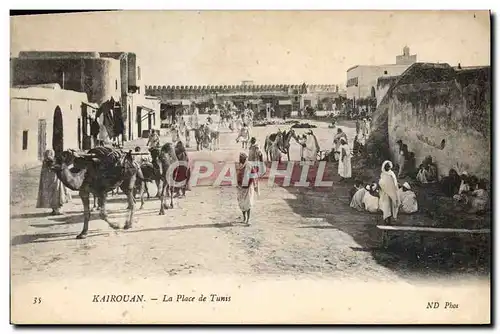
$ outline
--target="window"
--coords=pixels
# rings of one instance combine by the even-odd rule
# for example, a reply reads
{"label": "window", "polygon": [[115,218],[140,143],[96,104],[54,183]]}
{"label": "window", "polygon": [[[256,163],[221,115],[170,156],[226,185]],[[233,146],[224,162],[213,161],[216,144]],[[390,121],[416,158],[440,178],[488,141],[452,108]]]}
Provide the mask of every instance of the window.
{"label": "window", "polygon": [[28,132],[26,129],[24,132],[23,130],[22,146],[22,150],[27,150],[28,146]]}
{"label": "window", "polygon": [[137,80],[141,80],[141,70],[139,66],[137,68]]}
{"label": "window", "polygon": [[352,78],[348,80],[347,81],[346,87],[347,85],[347,87],[356,86],[358,85],[358,77],[354,77],[356,78]]}
{"label": "window", "polygon": [[384,75],[387,75],[388,73],[388,71],[386,69],[384,72]]}
{"label": "window", "polygon": [[118,82],[119,81],[115,80],[115,89],[117,92],[118,88]]}

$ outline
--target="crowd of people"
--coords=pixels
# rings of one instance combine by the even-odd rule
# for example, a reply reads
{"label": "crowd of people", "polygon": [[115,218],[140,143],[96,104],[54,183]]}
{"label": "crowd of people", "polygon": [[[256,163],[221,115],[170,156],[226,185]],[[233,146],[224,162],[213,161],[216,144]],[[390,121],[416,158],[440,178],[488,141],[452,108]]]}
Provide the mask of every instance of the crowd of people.
{"label": "crowd of people", "polygon": [[381,169],[380,180],[364,185],[361,181],[357,180],[350,194],[351,198],[350,207],[358,211],[364,211],[374,213],[382,212],[385,224],[391,224],[393,219],[396,220],[399,213],[411,214],[418,211],[418,204],[416,195],[413,191],[409,183],[405,182],[401,185],[398,181],[396,175],[393,170],[393,165],[391,161],[384,161]]}
{"label": "crowd of people", "polygon": [[397,140],[396,145],[398,151],[397,162],[395,166],[390,160],[383,163],[379,181],[364,185],[357,180],[351,192],[351,199],[350,206],[356,210],[374,213],[382,212],[385,223],[391,224],[392,220],[396,220],[399,212],[410,214],[417,212],[419,207],[417,197],[410,183],[424,191],[427,186],[436,185],[439,191],[445,196],[452,198],[458,209],[468,213],[481,214],[486,213],[489,207],[489,195],[487,189],[487,181],[479,178],[464,171],[459,174],[455,169],[450,169],[447,176],[439,178],[437,165],[431,156],[426,156],[416,169],[415,155],[402,140]]}

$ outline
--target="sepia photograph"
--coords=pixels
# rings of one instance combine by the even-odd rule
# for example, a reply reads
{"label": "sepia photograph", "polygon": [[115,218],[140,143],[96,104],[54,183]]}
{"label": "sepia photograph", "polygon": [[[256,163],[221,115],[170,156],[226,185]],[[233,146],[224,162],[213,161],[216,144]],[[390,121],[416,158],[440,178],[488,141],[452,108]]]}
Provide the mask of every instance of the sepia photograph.
{"label": "sepia photograph", "polygon": [[10,19],[10,157],[10,323],[16,325],[51,324],[404,324],[491,324],[492,127],[491,11],[485,10],[120,10],[54,13],[12,13]]}

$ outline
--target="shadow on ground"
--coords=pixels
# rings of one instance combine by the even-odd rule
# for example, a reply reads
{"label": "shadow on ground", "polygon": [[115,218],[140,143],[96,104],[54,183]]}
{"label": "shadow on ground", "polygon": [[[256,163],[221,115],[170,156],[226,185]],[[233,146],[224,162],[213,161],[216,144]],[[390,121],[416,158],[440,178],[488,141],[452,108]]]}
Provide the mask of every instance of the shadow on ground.
{"label": "shadow on ground", "polygon": [[[410,233],[396,233],[390,237],[387,249],[381,248],[381,233],[375,226],[382,221],[381,214],[373,214],[362,212],[358,212],[350,208],[349,190],[354,182],[339,182],[338,175],[330,191],[308,188],[289,187],[285,188],[296,197],[284,199],[293,211],[305,218],[322,218],[328,225],[312,224],[300,228],[336,229],[350,235],[358,245],[350,248],[356,252],[370,252],[374,260],[379,264],[391,270],[401,277],[427,276],[457,274],[490,275],[490,238],[472,237],[465,235],[458,235],[450,237],[441,234],[426,236],[421,245],[420,240],[420,234]],[[449,213],[446,215],[440,212],[431,216],[430,211],[436,209],[436,198],[428,195],[429,191],[421,191],[416,193],[419,198],[419,206],[423,209],[419,213],[411,215],[402,215],[398,218],[397,225],[459,227],[478,228],[489,224],[489,217],[474,217],[461,215],[460,219],[454,218]]]}
{"label": "shadow on ground", "polygon": [[[11,246],[16,246],[25,244],[40,243],[52,242],[59,241],[74,240],[80,232],[76,232],[51,233],[35,234],[29,234],[19,235],[12,238],[11,242]],[[96,233],[90,229],[88,237],[105,236],[109,235],[109,233]]]}
{"label": "shadow on ground", "polygon": [[168,226],[156,228],[143,229],[131,230],[126,231],[126,233],[150,232],[164,231],[185,230],[201,228],[222,228],[233,227],[238,225],[247,226],[247,225],[236,222],[231,222],[229,223],[225,223],[203,224],[184,225],[176,226]]}

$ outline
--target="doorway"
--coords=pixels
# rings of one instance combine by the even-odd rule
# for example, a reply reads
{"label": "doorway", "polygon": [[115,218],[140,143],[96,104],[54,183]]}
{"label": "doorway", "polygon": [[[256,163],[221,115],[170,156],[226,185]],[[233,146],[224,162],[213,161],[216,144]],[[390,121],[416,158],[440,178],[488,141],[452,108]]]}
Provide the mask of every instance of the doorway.
{"label": "doorway", "polygon": [[52,143],[52,147],[56,156],[60,156],[64,149],[64,142],[63,123],[63,119],[62,112],[59,106],[57,106],[54,111],[53,122],[53,130]]}
{"label": "doorway", "polygon": [[77,122],[77,126],[78,142],[78,147],[81,151],[82,147],[82,123],[81,118],[78,118]]}
{"label": "doorway", "polygon": [[142,136],[142,127],[141,112],[141,108],[139,107],[137,107],[137,113],[136,120],[137,122],[138,138],[141,138]]}
{"label": "doorway", "polygon": [[46,136],[47,134],[47,123],[45,119],[39,119],[38,122],[38,160],[41,161],[43,160],[43,155],[47,148]]}
{"label": "doorway", "polygon": [[131,120],[131,109],[129,104],[128,108],[128,112],[127,116],[128,120],[128,139],[131,140],[133,139],[132,123]]}

